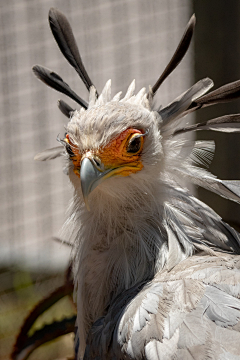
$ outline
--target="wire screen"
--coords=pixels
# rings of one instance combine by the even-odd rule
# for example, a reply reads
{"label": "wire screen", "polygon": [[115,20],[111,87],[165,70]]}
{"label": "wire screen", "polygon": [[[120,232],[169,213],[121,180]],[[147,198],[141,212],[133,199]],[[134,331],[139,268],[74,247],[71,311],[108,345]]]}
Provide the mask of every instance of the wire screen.
{"label": "wire screen", "polygon": [[[72,26],[85,65],[93,82],[100,92],[108,79],[112,79],[113,94],[120,91],[124,93],[132,80],[136,79],[136,90],[153,85],[171,57],[189,19],[191,12],[189,0],[170,0],[148,1],[140,0],[123,1],[64,0],[54,1],[2,0],[0,7],[0,88],[1,148],[0,216],[1,220],[0,247],[0,262],[6,266],[16,262],[36,267],[66,266],[70,250],[63,245],[53,242],[52,237],[57,235],[64,221],[64,216],[71,194],[71,189],[66,175],[62,174],[62,162],[58,159],[47,162],[34,162],[33,158],[35,154],[47,148],[57,146],[56,139],[58,135],[63,136],[67,119],[61,114],[56,105],[59,98],[66,100],[76,109],[75,104],[38,81],[31,72],[31,67],[35,64],[40,64],[57,72],[82,97],[87,100],[88,94],[76,72],[69,66],[57,47],[50,30],[47,19],[48,11],[51,6],[57,7],[66,14]],[[191,83],[191,52],[161,88],[156,98],[156,105],[165,104],[188,88]]]}

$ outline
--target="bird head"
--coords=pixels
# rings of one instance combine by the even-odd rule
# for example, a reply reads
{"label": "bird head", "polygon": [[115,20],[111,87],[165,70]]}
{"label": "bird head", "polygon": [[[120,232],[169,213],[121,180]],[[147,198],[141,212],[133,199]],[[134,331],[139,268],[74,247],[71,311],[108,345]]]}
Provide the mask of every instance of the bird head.
{"label": "bird head", "polygon": [[[74,112],[66,128],[67,132],[63,143],[69,158],[69,174],[72,182],[79,193],[80,187],[86,206],[90,211],[91,193],[103,192],[113,198],[129,198],[134,193],[140,191],[142,184],[153,181],[152,175],[154,171],[159,174],[159,167],[161,162],[162,152],[158,123],[160,116],[155,112],[150,110],[150,102],[147,97],[146,89],[142,89],[135,97],[135,81],[130,85],[125,97],[120,100],[120,94],[111,98],[111,81],[108,81],[100,96],[96,99],[96,91],[93,86],[90,92],[89,106],[87,110],[83,109]],[[150,166],[153,171],[148,171]]]}
{"label": "bird head", "polygon": [[[133,201],[137,193],[138,197],[150,191],[151,187],[159,177],[160,172],[163,165],[163,150],[161,125],[162,121],[162,113],[153,110],[152,105],[153,98],[160,85],[175,68],[184,56],[189,46],[192,36],[195,20],[194,15],[190,20],[184,35],[181,40],[177,51],[155,85],[146,92],[145,87],[135,95],[135,80],[131,83],[125,96],[121,99],[121,93],[117,94],[111,98],[111,81],[107,82],[100,96],[87,73],[81,59],[71,27],[65,15],[56,9],[49,9],[49,21],[52,32],[59,47],[65,57],[74,68],[83,81],[90,93],[88,103],[79,97],[58,74],[39,65],[33,67],[34,74],[47,85],[75,100],[81,106],[80,110],[73,109],[61,99],[58,104],[59,108],[70,120],[66,128],[67,133],[64,139],[58,139],[62,146],[44,151],[36,156],[35,160],[45,160],[52,159],[65,154],[68,158],[68,172],[71,180],[79,196],[83,198],[88,209],[92,203],[94,207],[97,194],[105,193],[110,198]],[[169,108],[173,118],[179,111],[178,106],[173,109],[174,106]],[[184,110],[190,105],[193,95],[184,105]],[[207,88],[213,85],[211,81],[207,83]]]}

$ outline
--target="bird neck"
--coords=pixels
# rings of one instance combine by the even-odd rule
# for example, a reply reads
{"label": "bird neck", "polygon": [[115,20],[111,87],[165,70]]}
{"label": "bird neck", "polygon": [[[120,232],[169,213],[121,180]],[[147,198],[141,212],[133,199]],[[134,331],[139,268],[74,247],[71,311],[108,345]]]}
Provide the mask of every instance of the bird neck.
{"label": "bird neck", "polygon": [[79,231],[80,237],[76,239],[79,245],[77,251],[77,258],[78,267],[76,271],[78,304],[78,317],[81,324],[79,323],[80,337],[84,339],[92,323],[105,314],[106,308],[114,297],[123,291],[143,281],[147,281],[151,279],[164,261],[165,243],[162,236],[159,209],[158,207],[153,205],[154,209],[149,207],[149,198],[142,196],[140,201],[137,207],[131,202],[124,204],[104,195],[103,198],[100,197],[95,199],[95,207],[88,213],[82,205],[80,209],[79,219],[81,219],[81,227]]}

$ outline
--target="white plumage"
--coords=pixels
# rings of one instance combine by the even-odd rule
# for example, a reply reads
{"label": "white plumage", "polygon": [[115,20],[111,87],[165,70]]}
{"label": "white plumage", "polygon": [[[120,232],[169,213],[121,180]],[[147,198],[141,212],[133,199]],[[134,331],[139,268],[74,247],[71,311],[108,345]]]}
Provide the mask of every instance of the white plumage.
{"label": "white plumage", "polygon": [[69,118],[66,139],[60,140],[61,146],[35,156],[37,160],[51,159],[64,153],[67,158],[67,169],[74,188],[74,195],[64,229],[64,236],[71,237],[74,246],[75,276],[75,289],[77,298],[78,318],[77,323],[80,342],[78,357],[86,359],[238,359],[240,352],[240,271],[240,235],[222,220],[214,211],[191,195],[183,185],[183,178],[240,203],[240,186],[238,181],[222,181],[196,165],[209,163],[214,149],[212,142],[186,140],[178,135],[188,131],[207,129],[222,131],[239,131],[240,115],[231,115],[212,120],[203,124],[181,127],[182,118],[188,113],[201,107],[236,97],[239,81],[204,95],[214,84],[208,77],[200,81],[163,109],[154,112],[152,99],[160,84],[182,59],[189,45],[195,21],[194,16],[190,21],[178,48],[162,76],[148,93],[143,89],[135,95],[135,82],[131,83],[125,96],[121,99],[121,93],[111,96],[111,80],[107,82],[101,94],[98,94],[84,68],[69,25],[64,15],[54,9],[50,9],[50,26],[62,52],[84,81],[90,91],[89,104],[78,97],[58,75],[39,66],[34,67],[35,74],[47,84],[75,99],[83,107],[76,111],[63,102],[58,106]]}

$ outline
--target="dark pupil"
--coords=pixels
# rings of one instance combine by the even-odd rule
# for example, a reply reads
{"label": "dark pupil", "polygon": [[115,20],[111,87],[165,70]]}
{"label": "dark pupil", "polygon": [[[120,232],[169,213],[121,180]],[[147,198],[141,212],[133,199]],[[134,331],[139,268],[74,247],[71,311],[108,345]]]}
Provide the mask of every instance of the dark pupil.
{"label": "dark pupil", "polygon": [[68,144],[66,144],[66,149],[67,153],[71,156],[74,156],[74,154],[72,150],[70,145]]}
{"label": "dark pupil", "polygon": [[139,137],[135,137],[129,144],[127,150],[128,153],[134,153],[138,152],[141,146],[141,138]]}

